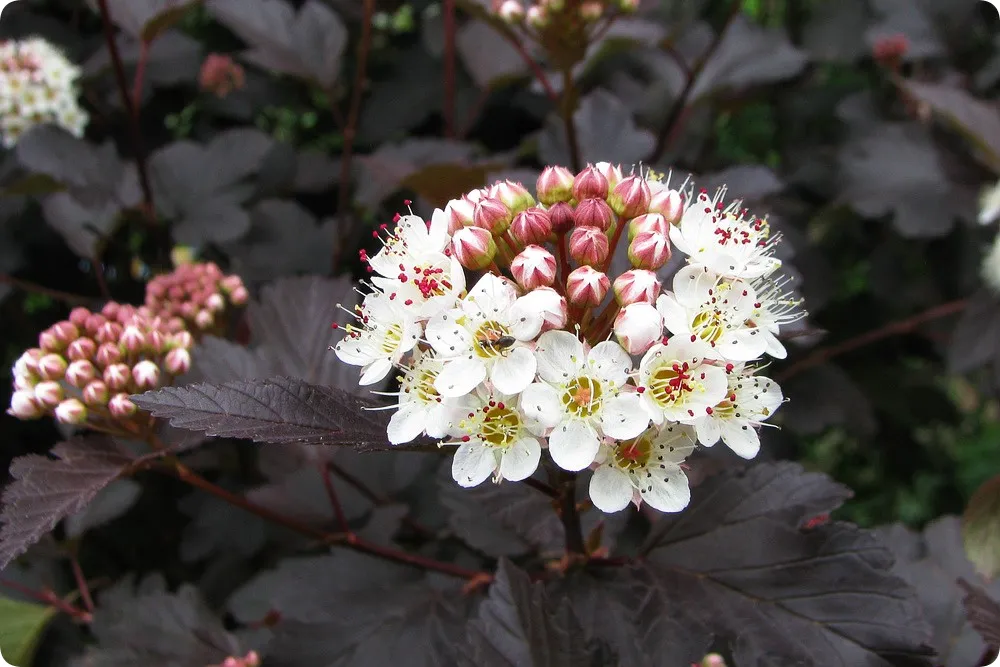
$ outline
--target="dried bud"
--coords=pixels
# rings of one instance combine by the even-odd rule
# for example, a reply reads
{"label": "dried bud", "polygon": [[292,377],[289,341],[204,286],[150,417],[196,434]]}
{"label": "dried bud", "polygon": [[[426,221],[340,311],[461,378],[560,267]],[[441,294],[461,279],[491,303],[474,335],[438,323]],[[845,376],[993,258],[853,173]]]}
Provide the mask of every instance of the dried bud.
{"label": "dried bud", "polygon": [[55,417],[61,423],[73,425],[80,425],[86,422],[87,418],[87,410],[83,403],[78,399],[72,398],[63,401],[56,406],[54,411]]}
{"label": "dried bud", "polygon": [[71,362],[65,373],[65,378],[68,383],[73,386],[81,389],[97,376],[97,370],[89,360],[83,359]]}
{"label": "dried bud", "polygon": [[654,304],[660,293],[661,285],[654,272],[645,270],[630,270],[620,275],[613,283],[613,289],[617,301],[621,306],[642,302]]}
{"label": "dried bud", "polygon": [[617,314],[614,324],[614,332],[619,343],[631,354],[642,354],[662,338],[663,332],[662,317],[655,307],[648,303],[638,302],[626,306]]}
{"label": "dried bud", "polygon": [[44,407],[35,399],[34,392],[23,390],[19,390],[12,393],[10,408],[6,412],[17,419],[26,420],[37,419],[45,413]]}
{"label": "dried bud", "polygon": [[553,232],[558,235],[562,235],[568,232],[573,228],[575,221],[573,208],[569,203],[561,202],[553,205],[548,211],[549,216],[552,223]]}
{"label": "dried bud", "polygon": [[128,418],[134,415],[138,410],[137,406],[129,399],[129,395],[125,393],[118,393],[111,397],[108,403],[108,410],[113,417],[120,419]]}
{"label": "dried bud", "polygon": [[138,326],[134,325],[129,325],[124,328],[119,340],[121,345],[130,353],[135,354],[142,350],[146,343],[146,338]]}
{"label": "dried bud", "polygon": [[536,245],[529,245],[511,261],[511,271],[515,279],[520,286],[528,291],[544,286],[551,286],[555,280],[556,270],[556,259],[548,250]]}
{"label": "dried bud", "polygon": [[207,329],[213,325],[215,318],[211,311],[202,309],[198,311],[195,316],[194,320],[197,327],[202,330]]}
{"label": "dried bud", "polygon": [[607,178],[594,166],[589,166],[575,176],[572,187],[573,196],[579,203],[586,199],[598,199],[602,200],[607,197],[609,190],[609,183]]}
{"label": "dried bud", "polygon": [[500,236],[508,229],[513,218],[512,212],[503,202],[493,198],[485,198],[477,202],[474,211],[474,222],[475,226],[488,231],[495,236]]}
{"label": "dried bud", "polygon": [[36,401],[41,405],[50,408],[54,407],[60,403],[65,397],[63,389],[59,382],[52,381],[45,381],[37,384],[34,389],[34,396]]}
{"label": "dried bud", "polygon": [[650,199],[649,209],[650,213],[657,213],[663,216],[668,224],[677,224],[682,216],[684,208],[683,199],[680,193],[676,190],[664,188],[653,194]]}
{"label": "dried bud", "polygon": [[510,230],[513,237],[523,245],[538,244],[545,243],[552,232],[552,222],[547,211],[539,208],[530,208],[517,214],[513,220]]}
{"label": "dried bud", "polygon": [[573,196],[574,175],[569,170],[561,166],[548,166],[543,169],[536,182],[536,189],[539,201],[548,207],[560,202],[568,202]]}
{"label": "dried bud", "polygon": [[39,359],[38,364],[38,375],[44,380],[60,380],[64,377],[67,367],[67,362],[61,355],[55,354],[48,354]]}
{"label": "dried bud", "polygon": [[536,203],[534,198],[528,190],[520,183],[516,183],[509,180],[495,183],[490,189],[489,196],[500,201],[515,215],[535,205]]}
{"label": "dried bud", "polygon": [[607,232],[612,226],[616,219],[614,212],[608,204],[602,199],[591,198],[580,201],[574,212],[574,219],[576,227],[586,226],[599,228],[603,232]]}
{"label": "dried bud", "polygon": [[136,387],[140,390],[146,390],[155,388],[159,385],[160,375],[160,369],[155,362],[144,360],[137,363],[132,370],[132,374]]}
{"label": "dried bud", "polygon": [[625,178],[616,185],[608,198],[607,203],[616,214],[625,218],[630,218],[647,213],[651,197],[651,192],[644,178],[634,176],[630,176]]}
{"label": "dried bud", "polygon": [[609,255],[609,242],[607,236],[600,228],[589,226],[575,228],[571,233],[569,240],[569,254],[579,265],[602,266]]}
{"label": "dried bud", "polygon": [[610,286],[610,280],[606,275],[588,266],[581,266],[570,273],[567,279],[566,296],[569,303],[575,306],[597,306],[602,302]]}
{"label": "dried bud", "polygon": [[67,352],[67,356],[70,361],[85,360],[92,359],[97,349],[96,343],[91,339],[85,337],[74,340],[68,347]]}
{"label": "dried bud", "polygon": [[91,313],[88,309],[81,307],[77,307],[72,309],[69,315],[69,321],[79,329],[85,329],[87,321],[91,314]]}
{"label": "dried bud", "polygon": [[127,388],[132,378],[132,373],[130,367],[122,363],[117,363],[108,366],[104,371],[103,375],[103,379],[105,383],[111,391],[122,391]]}
{"label": "dried bud", "polygon": [[98,365],[106,368],[121,361],[124,356],[118,343],[103,343],[98,347],[95,358]]}
{"label": "dried bud", "polygon": [[167,353],[164,362],[164,367],[168,373],[175,376],[184,375],[190,369],[191,363],[191,356],[189,351],[185,348],[176,348]]}
{"label": "dried bud", "polygon": [[669,234],[669,224],[662,214],[651,213],[633,218],[629,223],[628,234],[629,241],[633,240],[637,235],[643,232],[656,232],[666,236]]}
{"label": "dried bud", "polygon": [[496,243],[488,230],[478,227],[467,227],[457,231],[452,238],[452,246],[455,257],[463,267],[475,271],[482,270],[492,263],[497,251]]}
{"label": "dried bud", "polygon": [[633,267],[652,270],[660,269],[671,257],[671,248],[669,240],[666,236],[657,232],[642,232],[631,241],[628,248],[628,257]]}
{"label": "dried bud", "polygon": [[543,316],[542,332],[555,329],[561,329],[565,327],[568,317],[568,309],[566,299],[555,290],[549,287],[539,287],[522,297],[524,306],[533,312],[540,312]]}
{"label": "dried bud", "polygon": [[68,321],[60,321],[51,328],[53,334],[60,344],[60,349],[63,349],[79,337],[80,333],[78,328],[72,323]]}
{"label": "dried bud", "polygon": [[110,392],[107,386],[103,381],[96,380],[89,383],[82,391],[82,397],[85,404],[89,406],[96,407],[106,405],[109,399]]}

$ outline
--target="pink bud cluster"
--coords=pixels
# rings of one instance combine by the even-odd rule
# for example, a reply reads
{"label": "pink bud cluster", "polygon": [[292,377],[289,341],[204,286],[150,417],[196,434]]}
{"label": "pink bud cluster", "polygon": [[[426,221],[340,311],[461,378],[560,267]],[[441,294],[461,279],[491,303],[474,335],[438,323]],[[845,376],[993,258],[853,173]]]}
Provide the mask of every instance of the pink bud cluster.
{"label": "pink bud cluster", "polygon": [[202,65],[199,75],[199,85],[202,91],[211,93],[220,98],[224,98],[234,91],[242,89],[245,84],[245,70],[229,56],[224,54],[211,53],[206,58]]}
{"label": "pink bud cluster", "polygon": [[261,663],[261,658],[257,652],[252,650],[242,657],[230,656],[217,665],[212,665],[208,667],[258,667]]}
{"label": "pink bud cluster", "polygon": [[73,309],[68,320],[59,322],[39,334],[38,346],[23,353],[12,368],[14,391],[8,413],[20,419],[36,419],[48,415],[65,424],[117,431],[139,417],[137,406],[129,400],[129,395],[146,391],[171,383],[174,377],[185,374],[190,368],[193,337],[184,327],[173,328],[146,308],[110,302],[98,313],[81,307]]}
{"label": "pink bud cluster", "polygon": [[555,23],[564,24],[568,22],[593,23],[622,14],[633,13],[638,7],[640,0],[492,0],[492,12],[501,20],[511,25],[524,25],[539,30],[544,29]]}
{"label": "pink bud cluster", "polygon": [[220,315],[229,305],[243,306],[250,297],[240,277],[236,275],[225,275],[215,263],[192,263],[181,265],[171,273],[155,277],[147,284],[145,304],[151,313],[165,322],[172,331],[187,329],[197,334],[208,331],[220,322]]}

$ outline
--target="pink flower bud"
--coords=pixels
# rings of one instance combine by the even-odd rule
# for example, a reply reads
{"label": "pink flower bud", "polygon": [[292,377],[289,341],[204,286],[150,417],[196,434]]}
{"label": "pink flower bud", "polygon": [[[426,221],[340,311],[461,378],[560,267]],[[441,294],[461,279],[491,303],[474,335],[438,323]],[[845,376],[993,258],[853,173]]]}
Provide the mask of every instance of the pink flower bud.
{"label": "pink flower bud", "polygon": [[614,188],[608,199],[607,203],[616,214],[625,218],[630,218],[647,213],[651,196],[651,192],[644,178],[634,176],[629,176],[620,181]]}
{"label": "pink flower bud", "polygon": [[614,189],[623,178],[623,174],[619,165],[614,165],[608,162],[599,162],[594,165],[595,169],[603,175],[607,179],[609,186],[609,192]]}
{"label": "pink flower bud", "polygon": [[628,235],[629,241],[633,240],[637,235],[643,232],[656,232],[665,235],[669,235],[669,224],[661,214],[651,213],[633,218],[629,223]]}
{"label": "pink flower bud", "polygon": [[455,257],[463,267],[475,271],[482,270],[492,263],[497,251],[496,243],[488,230],[478,227],[466,227],[459,230],[452,236],[452,246]]}
{"label": "pink flower bud", "polygon": [[215,319],[213,314],[208,310],[203,310],[198,311],[194,319],[196,326],[200,329],[207,329],[213,325]]}
{"label": "pink flower bud", "polygon": [[56,420],[66,424],[71,424],[78,425],[87,422],[87,407],[77,399],[73,398],[69,398],[56,406]]}
{"label": "pink flower bud", "polygon": [[513,218],[513,213],[503,202],[493,198],[482,198],[476,205],[474,211],[474,226],[487,230],[494,236],[502,235],[508,228]]}
{"label": "pink flower bud", "polygon": [[38,364],[38,374],[44,380],[59,380],[63,378],[67,368],[67,362],[61,355],[55,354],[48,354],[39,359]]}
{"label": "pink flower bud", "polygon": [[57,406],[65,397],[62,386],[58,382],[50,381],[38,383],[34,389],[34,399],[41,405],[49,408]]}
{"label": "pink flower bud", "polygon": [[719,653],[711,653],[706,655],[705,655],[700,664],[700,667],[727,667],[724,659]]}
{"label": "pink flower bud", "polygon": [[44,354],[42,350],[38,348],[30,348],[23,353],[14,364],[13,371],[15,375],[36,376],[39,374],[38,361]]}
{"label": "pink flower bud", "polygon": [[619,343],[631,354],[641,354],[648,350],[655,343],[661,340],[663,333],[662,317],[654,306],[648,303],[640,302],[625,306],[616,316],[614,324],[614,332]]}
{"label": "pink flower bud", "polygon": [[549,24],[549,18],[547,12],[541,7],[537,5],[530,6],[526,13],[526,22],[532,27],[536,29],[543,29]]}
{"label": "pink flower bud", "polygon": [[249,294],[246,288],[241,286],[231,292],[230,299],[233,304],[239,306],[248,302]]}
{"label": "pink flower bud", "polygon": [[126,364],[120,363],[116,363],[108,366],[104,371],[103,378],[105,383],[111,391],[122,391],[127,388],[132,378],[132,373],[130,368]]}
{"label": "pink flower bud", "polygon": [[123,330],[119,340],[121,344],[127,352],[135,354],[142,350],[146,343],[146,337],[137,325],[127,325]]}
{"label": "pink flower bud", "polygon": [[548,166],[543,169],[536,182],[536,189],[539,201],[548,207],[560,202],[568,202],[573,196],[574,175],[569,170],[561,166]]}
{"label": "pink flower bud", "polygon": [[61,352],[65,347],[56,336],[52,328],[42,331],[39,335],[39,345],[42,350],[46,352],[53,353]]}
{"label": "pink flower bud", "polygon": [[490,197],[500,201],[515,215],[535,205],[535,199],[527,189],[520,183],[516,183],[509,180],[495,183],[490,190]]}
{"label": "pink flower bud", "polygon": [[15,390],[28,390],[33,391],[38,382],[37,376],[29,375],[14,375],[13,385]]}
{"label": "pink flower bud", "polygon": [[564,234],[570,231],[573,227],[575,223],[573,207],[569,204],[564,202],[560,202],[553,205],[548,211],[549,216],[552,223],[553,232],[558,235]]}
{"label": "pink flower bud", "polygon": [[682,216],[684,207],[681,195],[678,191],[664,188],[652,194],[649,206],[649,212],[661,214],[669,224],[677,224]]}
{"label": "pink flower bud", "polygon": [[606,232],[610,229],[616,218],[614,213],[610,206],[602,199],[591,198],[580,201],[574,212],[574,221],[576,227],[586,226],[599,228],[601,232]]}
{"label": "pink flower bud", "polygon": [[123,330],[122,326],[117,322],[106,321],[99,329],[96,335],[96,339],[98,343],[118,342]]}
{"label": "pink flower bud", "polygon": [[84,337],[74,340],[69,346],[67,350],[67,356],[70,361],[84,360],[88,360],[92,358],[96,352],[97,348],[96,344],[92,339]]}
{"label": "pink flower bud", "polygon": [[571,234],[569,240],[569,254],[579,265],[602,266],[609,254],[609,242],[607,237],[601,229],[591,226],[575,227]]}
{"label": "pink flower bud", "polygon": [[618,6],[620,11],[624,13],[634,13],[638,9],[640,0],[618,0]]}
{"label": "pink flower bud", "polygon": [[[482,198],[482,194],[478,191],[474,191],[473,193],[465,194],[461,198],[450,200],[440,214],[444,216],[446,220],[449,233],[453,234],[458,230],[464,227],[474,225],[474,219],[475,204]],[[440,215],[435,210],[434,215]]]}
{"label": "pink flower bud", "polygon": [[548,287],[552,285],[555,279],[556,271],[556,259],[549,251],[537,245],[529,245],[511,261],[511,271],[518,284],[528,292],[542,286]]}
{"label": "pink flower bud", "polygon": [[173,334],[167,346],[168,349],[179,348],[177,347],[189,349],[193,346],[193,338],[189,331],[183,330]]}
{"label": "pink flower bud", "polygon": [[588,266],[581,266],[570,273],[567,279],[566,292],[566,297],[569,303],[575,306],[597,306],[602,302],[610,286],[610,280],[606,275]]}
{"label": "pink flower bud", "polygon": [[164,366],[169,374],[177,376],[187,373],[191,365],[191,355],[187,348],[176,348],[167,353],[164,362]]}
{"label": "pink flower bud", "polygon": [[144,360],[137,363],[132,370],[132,374],[136,387],[140,390],[152,389],[158,386],[160,378],[160,367],[155,363],[148,360]]}
{"label": "pink flower bud", "polygon": [[198,311],[197,305],[191,301],[186,301],[178,305],[177,310],[180,314],[182,318],[192,319]]}
{"label": "pink flower bud", "polygon": [[647,231],[639,234],[630,242],[628,249],[628,257],[633,267],[652,270],[659,269],[671,258],[671,248],[669,240],[666,236],[660,233]]}
{"label": "pink flower bud", "polygon": [[205,300],[205,307],[212,312],[217,312],[222,311],[225,307],[225,301],[221,294],[213,293],[208,296]]}
{"label": "pink flower bud", "polygon": [[102,367],[108,367],[121,361],[124,356],[120,346],[116,343],[103,343],[98,348],[95,357],[97,364]]}
{"label": "pink flower bud", "polygon": [[117,393],[108,402],[108,409],[111,415],[119,420],[133,416],[138,410],[137,406],[129,399],[129,395],[125,393]]}
{"label": "pink flower bud", "polygon": [[17,390],[12,395],[10,407],[7,411],[8,414],[18,419],[25,420],[37,419],[45,413],[45,409],[36,400],[33,392],[24,390]]}
{"label": "pink flower bud", "polygon": [[510,230],[513,237],[523,245],[542,244],[548,239],[552,232],[552,222],[547,211],[539,208],[530,208],[517,214],[513,220]]}
{"label": "pink flower bud", "polygon": [[90,317],[91,313],[88,309],[81,307],[77,307],[72,309],[69,315],[69,321],[75,325],[79,329],[85,329],[88,318]]}
{"label": "pink flower bud", "polygon": [[499,18],[508,23],[519,23],[525,18],[525,12],[524,8],[518,0],[501,0],[495,11]]}
{"label": "pink flower bud", "polygon": [[613,283],[613,290],[617,301],[620,305],[625,306],[633,303],[642,302],[653,304],[660,293],[661,285],[655,274],[651,271],[641,270],[630,270],[620,275]]}
{"label": "pink flower bud", "polygon": [[542,332],[565,327],[568,317],[567,300],[555,290],[549,287],[539,287],[527,293],[521,302],[525,307],[534,312],[540,312],[543,316]]}
{"label": "pink flower bud", "polygon": [[579,202],[588,199],[605,199],[609,191],[609,185],[608,180],[598,169],[593,166],[589,166],[575,176],[572,187],[573,197]]}
{"label": "pink flower bud", "polygon": [[120,308],[120,304],[113,302],[109,302],[104,305],[101,311],[101,313],[106,319],[111,320],[115,320],[118,316]]}
{"label": "pink flower bud", "polygon": [[107,320],[101,314],[91,314],[88,318],[85,327],[86,333],[92,337],[96,335],[100,328]]}
{"label": "pink flower bud", "polygon": [[88,360],[77,360],[70,363],[66,371],[65,378],[70,385],[79,388],[83,388],[92,380],[97,376],[97,371],[93,364]]}
{"label": "pink flower bud", "polygon": [[106,405],[109,399],[110,392],[106,384],[100,380],[91,381],[83,390],[82,395],[84,403],[89,406],[96,407]]}
{"label": "pink flower bud", "polygon": [[259,667],[261,661],[259,654],[255,651],[251,650],[245,656],[243,660],[245,667]]}
{"label": "pink flower bud", "polygon": [[61,345],[61,349],[63,349],[79,337],[80,333],[78,328],[69,321],[60,321],[51,328],[52,332]]}

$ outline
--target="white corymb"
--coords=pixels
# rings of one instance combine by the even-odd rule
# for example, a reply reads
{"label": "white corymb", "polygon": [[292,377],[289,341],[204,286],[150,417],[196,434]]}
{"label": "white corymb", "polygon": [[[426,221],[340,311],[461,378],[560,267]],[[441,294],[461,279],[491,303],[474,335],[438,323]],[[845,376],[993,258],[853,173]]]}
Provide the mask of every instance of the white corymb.
{"label": "white corymb", "polygon": [[719,403],[705,410],[704,414],[692,423],[696,430],[699,443],[707,447],[712,446],[720,439],[736,454],[746,459],[753,459],[761,448],[757,428],[773,415],[783,402],[782,392],[778,384],[769,378],[752,375],[753,369],[736,367],[729,374],[728,393]]}
{"label": "white corymb", "polygon": [[767,278],[752,281],[756,292],[756,299],[753,310],[748,319],[760,332],[766,344],[765,352],[772,357],[779,359],[785,359],[788,353],[778,337],[780,327],[802,320],[808,314],[800,308],[802,300],[793,296],[792,292],[786,291],[785,286],[791,281],[786,276],[775,280]]}
{"label": "white corymb", "polygon": [[638,383],[643,403],[654,423],[661,424],[665,421],[690,421],[705,414],[705,409],[715,405],[725,397],[728,386],[726,369],[710,363],[711,349],[707,343],[697,339],[693,341],[689,337],[673,336],[664,344],[656,344],[646,352],[639,365]]}
{"label": "white corymb", "polygon": [[638,505],[640,500],[661,512],[677,512],[683,510],[690,502],[690,491],[687,477],[680,465],[695,448],[694,431],[690,426],[679,424],[667,424],[661,428],[651,427],[635,438],[603,447],[601,462],[591,478],[589,492],[594,506],[605,512],[616,512],[625,509],[631,501]]}
{"label": "white corymb", "polygon": [[355,317],[357,324],[344,326],[347,335],[333,347],[339,359],[345,363],[362,367],[360,385],[369,385],[379,382],[387,376],[394,366],[398,365],[403,355],[414,348],[421,334],[421,327],[409,310],[387,295],[376,292],[365,297],[362,305],[356,307]]}
{"label": "white corymb", "polygon": [[435,438],[441,438],[447,435],[448,424],[452,416],[454,405],[452,401],[443,397],[437,392],[434,383],[444,364],[430,352],[422,352],[416,351],[410,365],[405,369],[400,377],[400,391],[393,395],[398,396],[397,411],[392,415],[387,428],[387,433],[390,443],[399,444],[410,442],[422,434]]}
{"label": "white corymb", "polygon": [[486,273],[457,307],[439,314],[427,323],[426,338],[446,365],[436,378],[435,387],[443,397],[458,397],[467,394],[488,378],[499,392],[516,395],[533,381],[536,369],[535,355],[525,343],[533,340],[539,333],[543,320],[542,312],[527,306],[518,296],[514,284],[505,278]]}
{"label": "white corymb", "polygon": [[634,437],[645,429],[649,420],[637,393],[623,391],[633,367],[629,353],[612,341],[601,342],[589,350],[571,333],[563,331],[550,331],[540,337],[535,351],[538,361],[538,371],[541,381],[526,387],[521,398],[521,406],[527,416],[552,430],[549,434],[549,452],[555,463],[565,470],[581,471],[594,461],[604,436],[620,439]]}

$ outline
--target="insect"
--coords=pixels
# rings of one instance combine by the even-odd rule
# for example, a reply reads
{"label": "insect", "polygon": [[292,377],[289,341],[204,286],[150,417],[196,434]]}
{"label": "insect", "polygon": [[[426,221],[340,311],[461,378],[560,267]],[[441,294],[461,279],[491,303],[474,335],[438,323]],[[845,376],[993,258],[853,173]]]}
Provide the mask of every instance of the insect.
{"label": "insect", "polygon": [[501,353],[515,344],[518,340],[512,336],[505,335],[494,338],[490,335],[486,335],[477,340],[479,347],[485,350],[490,350]]}

